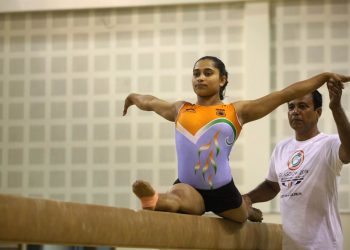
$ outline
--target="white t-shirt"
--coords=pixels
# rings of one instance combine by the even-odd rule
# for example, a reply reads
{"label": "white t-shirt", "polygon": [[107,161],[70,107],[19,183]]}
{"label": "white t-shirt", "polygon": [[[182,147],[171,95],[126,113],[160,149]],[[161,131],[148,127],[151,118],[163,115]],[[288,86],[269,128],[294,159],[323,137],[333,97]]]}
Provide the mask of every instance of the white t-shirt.
{"label": "white t-shirt", "polygon": [[306,141],[297,141],[293,138],[288,139],[281,142],[276,146],[272,155],[267,179],[271,181],[278,182],[280,187],[280,205],[283,229],[283,249],[286,250],[343,250],[343,237],[340,217],[338,211],[338,184],[341,170],[343,165],[339,157],[339,153],[340,141],[338,135],[328,135],[321,133],[316,136]]}

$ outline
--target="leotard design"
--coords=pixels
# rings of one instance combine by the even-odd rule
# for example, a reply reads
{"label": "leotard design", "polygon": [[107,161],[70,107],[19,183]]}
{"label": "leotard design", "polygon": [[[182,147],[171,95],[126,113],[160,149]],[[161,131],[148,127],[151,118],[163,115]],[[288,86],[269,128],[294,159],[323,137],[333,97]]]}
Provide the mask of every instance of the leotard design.
{"label": "leotard design", "polygon": [[229,162],[229,155],[233,145],[238,137],[242,127],[239,122],[233,104],[223,105],[225,104],[210,106],[203,106],[186,103],[180,108],[176,122],[176,146],[178,161],[178,169],[179,179],[182,183],[186,183],[198,189],[216,189],[230,182],[232,178]]}

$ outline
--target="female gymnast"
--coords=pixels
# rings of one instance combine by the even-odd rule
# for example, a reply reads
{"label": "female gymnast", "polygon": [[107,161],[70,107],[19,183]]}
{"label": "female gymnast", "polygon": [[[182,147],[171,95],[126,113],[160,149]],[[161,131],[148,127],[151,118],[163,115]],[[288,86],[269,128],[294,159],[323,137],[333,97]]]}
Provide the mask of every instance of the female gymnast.
{"label": "female gymnast", "polygon": [[245,100],[227,104],[223,103],[225,89],[228,83],[228,74],[224,64],[220,59],[210,56],[205,56],[196,61],[193,68],[192,85],[198,100],[194,104],[183,101],[169,102],[150,95],[130,94],[125,100],[123,115],[127,113],[128,108],[133,105],[144,111],[153,111],[162,117],[175,123],[176,131],[175,137],[178,163],[178,178],[170,189],[165,193],[157,193],[147,181],[137,180],[133,185],[133,191],[141,201],[143,209],[201,215],[207,211],[211,211],[221,217],[241,223],[245,222],[248,218],[253,221],[257,218],[261,218],[261,214],[246,203],[234,183],[229,164],[229,155],[232,148],[239,135],[244,124],[262,118],[282,104],[312,92],[330,80],[344,87],[343,82],[349,81],[350,77],[328,72],[317,75],[309,79],[294,83],[279,91],[274,92],[255,100]]}

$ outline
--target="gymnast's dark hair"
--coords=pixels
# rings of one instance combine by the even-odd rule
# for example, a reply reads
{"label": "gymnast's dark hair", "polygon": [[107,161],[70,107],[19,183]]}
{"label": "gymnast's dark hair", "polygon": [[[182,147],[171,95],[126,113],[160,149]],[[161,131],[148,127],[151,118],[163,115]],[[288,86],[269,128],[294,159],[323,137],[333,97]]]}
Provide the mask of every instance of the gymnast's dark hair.
{"label": "gymnast's dark hair", "polygon": [[228,73],[226,70],[225,64],[218,58],[213,56],[204,56],[196,61],[195,64],[199,61],[204,60],[210,60],[214,62],[214,66],[219,70],[220,74],[220,76],[225,76],[225,80],[226,79],[223,86],[221,87],[220,88],[219,92],[220,100],[223,100],[227,84],[228,84]]}
{"label": "gymnast's dark hair", "polygon": [[317,90],[313,91],[312,94],[313,102],[314,106],[314,110],[316,110],[318,108],[322,107],[322,94]]}

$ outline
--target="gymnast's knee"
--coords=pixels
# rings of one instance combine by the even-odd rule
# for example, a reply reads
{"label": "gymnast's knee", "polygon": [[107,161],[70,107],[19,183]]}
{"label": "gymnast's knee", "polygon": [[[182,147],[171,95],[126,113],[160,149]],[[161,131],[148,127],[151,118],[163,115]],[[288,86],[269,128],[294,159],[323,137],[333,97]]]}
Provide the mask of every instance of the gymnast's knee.
{"label": "gymnast's knee", "polygon": [[202,197],[193,187],[186,185],[176,184],[170,189],[168,193],[175,199],[177,200],[180,205],[180,211],[184,213],[200,215],[202,215],[205,211],[204,201]]}

